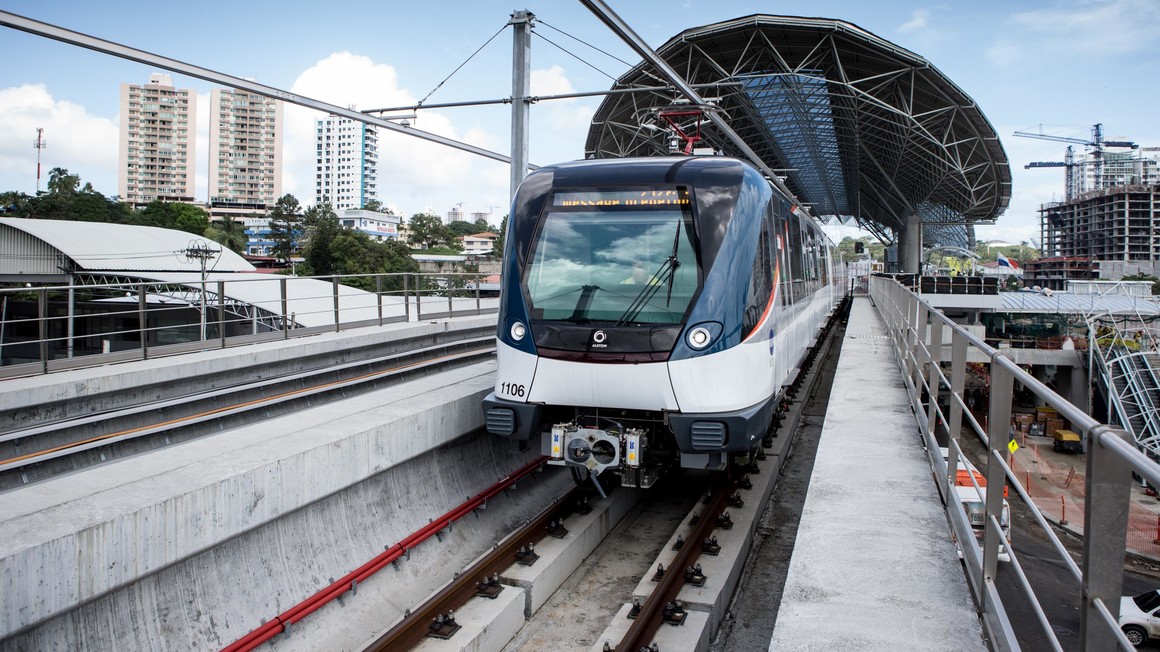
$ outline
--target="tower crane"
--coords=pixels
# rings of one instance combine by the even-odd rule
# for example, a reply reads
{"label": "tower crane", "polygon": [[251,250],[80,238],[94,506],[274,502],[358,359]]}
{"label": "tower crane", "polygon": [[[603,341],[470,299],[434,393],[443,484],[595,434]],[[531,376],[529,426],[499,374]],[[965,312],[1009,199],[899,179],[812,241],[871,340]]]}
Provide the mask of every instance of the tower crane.
{"label": "tower crane", "polygon": [[[1112,147],[1138,149],[1139,144],[1129,141],[1118,141],[1104,140],[1103,134],[1102,123],[1092,125],[1091,136],[1088,140],[1076,138],[1052,135],[1043,133],[1041,124],[1038,132],[1014,131],[1015,136],[1069,143],[1093,148],[1092,157],[1094,184],[1097,189],[1101,187],[1103,164],[1103,152],[1105,148]],[[1073,169],[1077,165],[1074,160],[1074,147],[1069,145],[1064,162],[1032,162],[1025,165],[1025,169],[1045,167],[1066,167],[1066,181],[1065,196],[1068,201],[1074,196],[1076,190]]]}

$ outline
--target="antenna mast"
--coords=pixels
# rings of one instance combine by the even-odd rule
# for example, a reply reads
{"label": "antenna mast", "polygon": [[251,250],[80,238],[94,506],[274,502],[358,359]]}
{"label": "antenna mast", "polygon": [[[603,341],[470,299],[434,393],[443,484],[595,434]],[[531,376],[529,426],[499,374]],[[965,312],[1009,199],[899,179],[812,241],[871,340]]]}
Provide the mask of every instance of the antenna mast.
{"label": "antenna mast", "polygon": [[37,164],[36,187],[36,193],[39,194],[40,190],[41,168],[41,152],[47,145],[43,138],[43,128],[36,128],[37,136],[33,145],[37,152]]}

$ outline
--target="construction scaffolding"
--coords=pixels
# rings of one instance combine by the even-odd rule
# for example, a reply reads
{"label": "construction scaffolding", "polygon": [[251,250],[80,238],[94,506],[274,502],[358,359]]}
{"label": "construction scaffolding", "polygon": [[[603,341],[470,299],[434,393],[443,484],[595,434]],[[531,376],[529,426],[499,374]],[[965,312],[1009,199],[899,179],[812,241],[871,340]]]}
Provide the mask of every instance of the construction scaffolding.
{"label": "construction scaffolding", "polygon": [[1138,261],[1153,264],[1160,258],[1160,239],[1152,237],[1160,225],[1160,216],[1156,213],[1160,204],[1160,185],[1134,185],[1117,187],[1085,193],[1069,202],[1043,204],[1040,209],[1043,253],[1047,257],[1076,257],[1096,260]]}

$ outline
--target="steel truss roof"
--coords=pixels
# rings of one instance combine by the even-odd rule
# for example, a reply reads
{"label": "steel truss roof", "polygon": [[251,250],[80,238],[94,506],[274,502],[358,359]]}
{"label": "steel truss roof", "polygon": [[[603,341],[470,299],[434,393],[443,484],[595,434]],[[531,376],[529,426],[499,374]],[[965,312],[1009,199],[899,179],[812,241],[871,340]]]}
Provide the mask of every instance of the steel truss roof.
{"label": "steel truss roof", "polygon": [[[756,15],[686,30],[660,47],[656,52],[691,84],[720,84],[716,93],[706,90],[734,129],[815,215],[827,221],[856,222],[886,242],[895,241],[911,218],[923,220],[925,244],[974,248],[972,224],[997,218],[1009,204],[1011,176],[1007,158],[994,129],[971,99],[926,60],[847,22],[825,19]],[[669,91],[609,95],[594,116],[586,144],[586,157],[599,158],[670,154],[669,134],[648,116],[682,101]],[[643,62],[621,77],[614,87],[656,86],[657,80]],[[701,125],[702,138],[714,149],[736,157],[740,152],[707,121]]]}

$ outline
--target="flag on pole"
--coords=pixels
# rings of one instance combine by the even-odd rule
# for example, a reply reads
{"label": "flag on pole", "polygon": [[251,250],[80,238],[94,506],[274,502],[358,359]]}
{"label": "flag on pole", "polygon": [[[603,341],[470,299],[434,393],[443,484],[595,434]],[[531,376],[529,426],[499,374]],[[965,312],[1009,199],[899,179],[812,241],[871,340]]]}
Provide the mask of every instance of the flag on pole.
{"label": "flag on pole", "polygon": [[1007,258],[1001,253],[997,253],[997,261],[1000,267],[1004,266],[1013,269],[1018,269],[1017,264]]}

